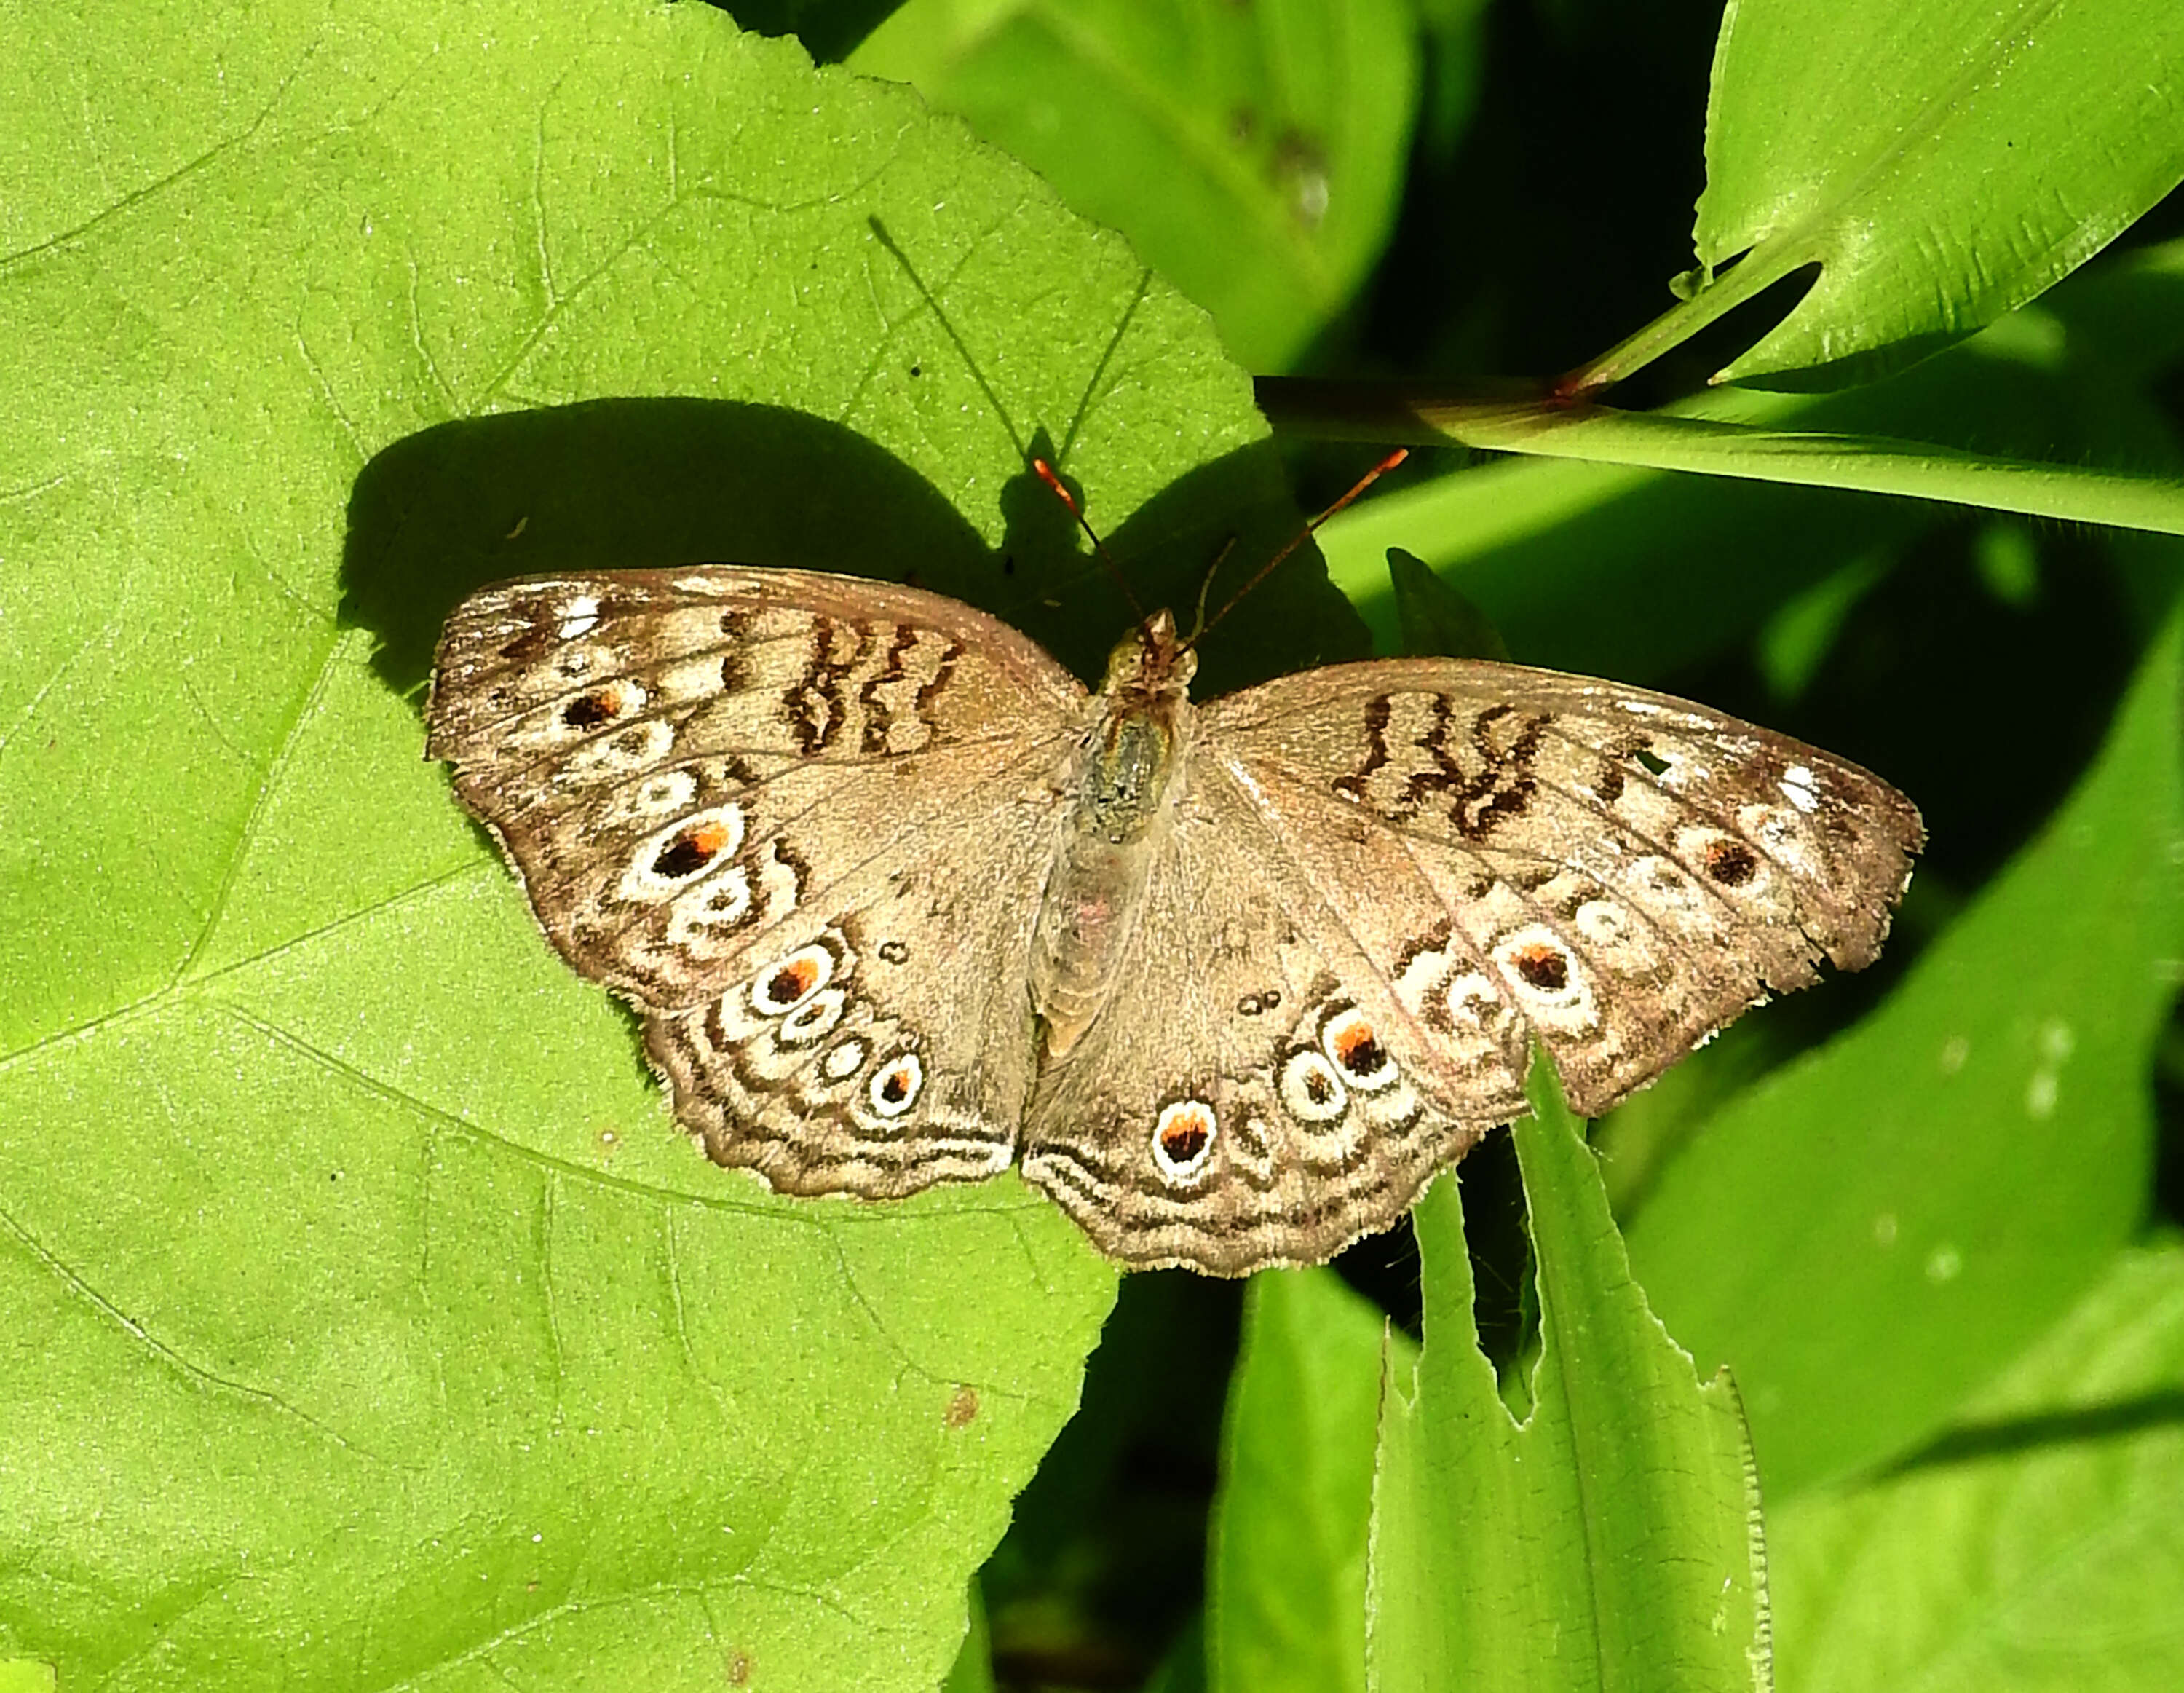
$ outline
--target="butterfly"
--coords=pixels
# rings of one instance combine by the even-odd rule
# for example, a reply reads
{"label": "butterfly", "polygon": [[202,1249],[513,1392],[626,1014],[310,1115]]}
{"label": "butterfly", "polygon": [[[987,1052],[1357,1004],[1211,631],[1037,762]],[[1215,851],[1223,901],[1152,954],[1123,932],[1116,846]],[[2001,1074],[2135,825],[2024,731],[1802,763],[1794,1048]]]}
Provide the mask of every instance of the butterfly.
{"label": "butterfly", "polygon": [[1094,693],[1026,636],[963,603],[905,585],[787,569],[708,567],[525,578],[481,589],[448,618],[430,697],[428,756],[448,762],[460,802],[499,838],[554,947],[634,1005],[677,1115],[720,1165],[752,1169],[779,1193],[892,1198],[1018,1166],[1115,1260],[1226,1275],[1319,1260],[1402,1216],[1429,1180],[1491,1128],[1523,1114],[1530,1043],[1545,1045],[1574,1109],[1593,1116],[1630,1094],[1754,1003],[1875,958],[1924,835],[1913,804],[1866,770],[1780,735],[1662,695],[1537,669],[1437,657],[1334,664],[1198,704],[1188,698],[1196,651],[1162,612],[1117,645]]}

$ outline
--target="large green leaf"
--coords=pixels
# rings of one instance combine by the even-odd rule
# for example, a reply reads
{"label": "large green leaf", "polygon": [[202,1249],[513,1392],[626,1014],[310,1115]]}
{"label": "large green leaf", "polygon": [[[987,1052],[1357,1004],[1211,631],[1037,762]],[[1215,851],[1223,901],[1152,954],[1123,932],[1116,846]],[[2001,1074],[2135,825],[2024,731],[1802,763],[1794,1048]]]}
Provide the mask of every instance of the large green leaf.
{"label": "large green leaf", "polygon": [[1742,1387],[1770,1500],[1899,1451],[1928,1433],[2070,1305],[2137,1224],[2146,1199],[2153,1127],[2148,1069],[2184,941],[2184,738],[2179,735],[2184,621],[2174,621],[2148,653],[2096,765],[2042,834],[1936,943],[1883,1007],[1842,1038],[1736,1098],[1669,1165],[1630,1229],[1631,1260],[1665,1321],[1703,1362],[1726,1361]]}
{"label": "large green leaf", "polygon": [[1374,1307],[1327,1270],[1268,1271],[1253,1279],[1247,1294],[1242,1345],[1230,1392],[1210,1556],[1207,1651],[1212,1693],[1362,1693],[1365,1685],[1366,1558],[1384,1350],[1401,1376],[1414,1363],[1417,1348]]}
{"label": "large green leaf", "polygon": [[1526,1421],[1513,1421],[1471,1324],[1473,1288],[1456,1182],[1440,1180],[1417,1210],[1427,1336],[1414,1375],[1390,1359],[1374,1488],[1367,1629],[1370,1685],[1393,1693],[1435,1689],[1750,1690],[1766,1686],[1765,1600],[1757,1499],[1736,1394],[1724,1375],[1702,1384],[1635,1284],[1581,1126],[1564,1109],[1541,1059],[1530,1088],[1536,1115],[1514,1125],[1537,1260],[1542,1344]]}
{"label": "large green leaf", "polygon": [[[1039,170],[1078,210],[1122,229],[1162,273],[1212,311],[1234,355],[1256,369],[1286,366],[1348,301],[1380,253],[1397,208],[1420,75],[1414,14],[1402,0],[1178,0],[1156,6],[1117,0],[911,0],[853,56],[857,69],[915,82],[930,98]],[[1457,8],[1442,8],[1441,50],[1455,53],[1472,21]]]}
{"label": "large green leaf", "polygon": [[[58,1663],[64,1686],[933,1686],[963,1633],[965,1584],[1074,1397],[1114,1279],[1058,1215],[1011,1180],[887,1207],[785,1201],[702,1161],[642,1076],[629,1021],[549,954],[509,877],[421,758],[415,694],[442,612],[476,581],[533,570],[730,558],[920,575],[1011,613],[1078,664],[1095,663],[1125,614],[1021,456],[1036,444],[1080,481],[1148,595],[1190,586],[1221,535],[1291,528],[1243,376],[1221,361],[1205,319],[1019,168],[900,91],[812,69],[795,44],[745,39],[716,10],[636,3],[279,5],[218,12],[17,14],[1,42],[0,336],[11,392],[0,473],[0,1653]],[[1208,662],[1236,673],[1357,648],[1339,597],[1296,568]]]}
{"label": "large green leaf", "polygon": [[2184,1684],[2184,1250],[2173,1243],[2122,1254],[2069,1313],[1914,1462],[1863,1486],[1810,1493],[1771,1515],[1769,1539],[1782,1693],[1862,1693],[1872,1688],[1919,1688],[1924,1693],[2159,1693]]}
{"label": "large green leaf", "polygon": [[2092,255],[2184,177],[2184,11],[2170,0],[1933,0],[1908,7],[1895,0],[1738,0],[1725,11],[1715,59],[1696,245],[1702,274],[1743,255],[1695,315],[1713,315],[1805,265],[1819,265],[1819,278],[1783,322],[1722,373],[1727,381],[1815,369],[1838,379],[1936,349],[2031,299]]}

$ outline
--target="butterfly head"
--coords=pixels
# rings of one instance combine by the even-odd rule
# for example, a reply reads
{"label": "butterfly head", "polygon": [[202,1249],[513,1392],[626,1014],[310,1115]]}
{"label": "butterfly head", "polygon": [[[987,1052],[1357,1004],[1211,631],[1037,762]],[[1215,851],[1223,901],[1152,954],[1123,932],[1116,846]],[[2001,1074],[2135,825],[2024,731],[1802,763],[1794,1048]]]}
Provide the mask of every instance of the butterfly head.
{"label": "butterfly head", "polygon": [[1179,638],[1172,612],[1163,609],[1150,615],[1111,652],[1102,691],[1109,699],[1128,706],[1185,697],[1196,668],[1196,655],[1189,644]]}

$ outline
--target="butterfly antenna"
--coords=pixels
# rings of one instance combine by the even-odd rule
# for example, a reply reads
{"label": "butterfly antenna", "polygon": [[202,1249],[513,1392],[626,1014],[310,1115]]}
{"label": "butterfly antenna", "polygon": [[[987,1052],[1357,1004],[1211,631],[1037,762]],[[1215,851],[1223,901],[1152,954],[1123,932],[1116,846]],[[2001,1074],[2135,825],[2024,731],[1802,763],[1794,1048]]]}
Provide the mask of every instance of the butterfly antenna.
{"label": "butterfly antenna", "polygon": [[1217,613],[1192,635],[1185,645],[1192,645],[1217,625],[1277,567],[1314,535],[1327,521],[1357,500],[1376,480],[1403,462],[1410,454],[1407,448],[1397,448],[1378,462],[1346,492],[1306,523],[1302,529],[1273,555],[1240,589],[1230,596]]}
{"label": "butterfly antenna", "polygon": [[1237,537],[1232,534],[1223,544],[1218,552],[1201,578],[1190,632],[1183,645],[1186,650],[1195,644],[1206,625],[1206,607],[1212,588],[1220,569],[1236,545]]}
{"label": "butterfly antenna", "polygon": [[1095,552],[1116,581],[1140,624],[1146,616],[1126,576],[1087,518],[1077,498],[1069,491],[1050,464],[1045,458],[1034,457],[1030,461],[1034,472],[1070,512],[1092,544]]}

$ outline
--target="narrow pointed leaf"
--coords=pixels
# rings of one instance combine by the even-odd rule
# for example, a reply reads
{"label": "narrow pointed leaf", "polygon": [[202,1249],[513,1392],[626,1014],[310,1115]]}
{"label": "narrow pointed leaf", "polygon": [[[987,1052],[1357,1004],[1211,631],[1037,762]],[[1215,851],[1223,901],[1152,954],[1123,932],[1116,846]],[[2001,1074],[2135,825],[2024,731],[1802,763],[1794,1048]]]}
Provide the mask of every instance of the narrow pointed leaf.
{"label": "narrow pointed leaf", "polygon": [[1368,1627],[1370,1684],[1378,1690],[1568,1688],[1702,1690],[1737,1693],[1766,1685],[1765,1603],[1758,1505],[1736,1394],[1725,1377],[1702,1384],[1631,1279],[1596,1167],[1542,1061],[1534,1074],[1535,1116],[1515,1126],[1537,1257],[1543,1339],[1532,1415],[1520,1427],[1509,1417],[1470,1325],[1471,1282],[1454,1182],[1438,1182],[1418,1213],[1426,1302],[1426,1344],[1412,1380],[1391,1369],[1375,1490]]}
{"label": "narrow pointed leaf", "polygon": [[1401,1369],[1415,1359],[1416,1347],[1329,1270],[1267,1271],[1253,1278],[1247,1294],[1242,1346],[1230,1392],[1211,1555],[1207,1643],[1212,1693],[1361,1693],[1365,1685],[1366,1555],[1384,1347]]}

